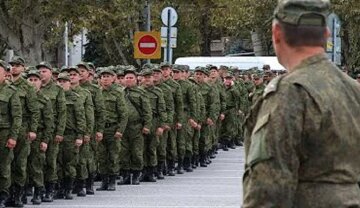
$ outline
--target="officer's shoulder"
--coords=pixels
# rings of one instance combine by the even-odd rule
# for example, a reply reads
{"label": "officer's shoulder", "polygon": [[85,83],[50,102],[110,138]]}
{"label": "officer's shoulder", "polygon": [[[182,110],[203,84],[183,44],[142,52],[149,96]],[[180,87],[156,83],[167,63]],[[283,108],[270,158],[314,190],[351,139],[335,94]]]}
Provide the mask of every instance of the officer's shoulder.
{"label": "officer's shoulder", "polygon": [[285,76],[279,76],[271,80],[269,84],[265,87],[263,94],[263,97],[266,97],[272,94],[277,92],[279,88],[280,84],[284,77]]}
{"label": "officer's shoulder", "polygon": [[8,89],[8,90],[16,92],[17,91],[17,87],[13,85],[9,84],[6,84],[6,89]]}

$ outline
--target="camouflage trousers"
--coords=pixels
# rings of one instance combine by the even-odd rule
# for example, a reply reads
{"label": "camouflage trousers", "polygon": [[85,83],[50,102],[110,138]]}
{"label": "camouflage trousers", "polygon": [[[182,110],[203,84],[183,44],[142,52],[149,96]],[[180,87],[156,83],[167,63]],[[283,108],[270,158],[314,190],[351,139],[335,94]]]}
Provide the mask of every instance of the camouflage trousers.
{"label": "camouflage trousers", "polygon": [[195,130],[197,129],[193,130],[193,134],[190,138],[192,141],[192,154],[197,156],[198,154],[199,156],[199,144],[200,134],[200,130]]}
{"label": "camouflage trousers", "polygon": [[0,194],[4,194],[8,195],[9,193],[9,189],[11,185],[11,164],[14,158],[13,150],[8,149],[6,146],[7,141],[10,133],[9,129],[0,129],[0,159],[1,157],[0,164]]}
{"label": "camouflage trousers", "polygon": [[98,151],[97,153],[99,169],[99,174],[104,175],[116,175],[119,173],[120,167],[120,163],[119,165],[120,159],[121,146],[121,142],[120,140],[116,140],[114,137],[116,130],[116,126],[112,126],[104,129],[104,133],[103,140],[99,143],[98,144]]}
{"label": "camouflage trousers", "polygon": [[44,174],[45,156],[46,158],[45,152],[41,151],[40,149],[40,145],[42,137],[41,131],[37,133],[37,139],[31,142],[31,150],[30,155],[28,159],[28,168],[29,184],[33,185],[35,187],[44,187]]}
{"label": "camouflage trousers", "polygon": [[27,167],[28,157],[30,153],[30,142],[27,138],[27,128],[23,127],[20,131],[16,146],[15,145],[14,152],[14,159],[12,162],[11,172],[12,180],[12,185],[16,185],[20,187],[24,187],[27,179]]}
{"label": "camouflage trousers", "polygon": [[142,131],[143,125],[140,123],[128,123],[121,141],[120,162],[121,170],[128,170],[141,171],[143,168],[144,163],[143,162],[144,136],[143,138]]}
{"label": "camouflage trousers", "polygon": [[200,132],[199,145],[199,151],[200,155],[204,155],[205,154],[210,150],[211,146],[210,134],[212,133],[212,127],[206,124],[203,124]]}
{"label": "camouflage trousers", "polygon": [[167,135],[167,157],[167,161],[173,160],[174,162],[177,158],[177,130],[175,129],[175,125],[173,125],[171,131],[170,129]]}
{"label": "camouflage trousers", "polygon": [[96,168],[94,162],[93,164],[94,157],[93,152],[92,152],[90,143],[84,143],[80,146],[79,151],[79,160],[77,166],[77,179],[81,180],[85,180],[89,177],[89,173],[91,173],[95,172]]}
{"label": "camouflage trousers", "polygon": [[59,144],[54,140],[55,136],[54,134],[52,139],[51,137],[50,140],[48,144],[48,148],[45,154],[46,154],[46,157],[44,169],[44,181],[48,183],[56,183],[58,179],[57,172],[57,159],[59,151]]}
{"label": "camouflage trousers", "polygon": [[75,146],[76,134],[75,132],[67,132],[65,129],[64,141],[60,143],[59,149],[58,160],[58,176],[59,180],[63,180],[64,178],[68,178],[75,179],[77,175],[77,169],[79,153],[79,148]]}
{"label": "camouflage trousers", "polygon": [[223,121],[223,123],[221,131],[221,136],[222,140],[226,141],[230,141],[231,139],[236,137],[238,133],[238,131],[236,131],[238,128],[239,123],[237,114],[237,110],[234,108],[227,110],[225,114],[225,118]]}
{"label": "camouflage trousers", "polygon": [[158,162],[164,162],[166,161],[167,153],[167,143],[168,133],[169,133],[168,131],[164,131],[162,136],[159,137],[159,145],[157,147],[157,158]]}

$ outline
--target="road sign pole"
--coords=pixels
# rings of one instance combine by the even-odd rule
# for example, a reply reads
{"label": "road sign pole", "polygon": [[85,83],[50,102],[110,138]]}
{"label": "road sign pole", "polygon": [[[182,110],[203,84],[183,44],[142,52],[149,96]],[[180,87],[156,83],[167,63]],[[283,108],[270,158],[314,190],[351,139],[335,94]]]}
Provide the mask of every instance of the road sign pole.
{"label": "road sign pole", "polygon": [[167,61],[170,65],[172,62],[171,58],[170,60],[170,55],[171,51],[170,53],[171,47],[170,48],[171,34],[171,10],[168,10],[168,22],[167,27],[168,25],[167,38],[167,48],[166,53]]}
{"label": "road sign pole", "polygon": [[[151,11],[150,4],[151,6],[150,0],[148,0],[146,1],[146,5],[147,21],[146,28],[149,33],[151,29]],[[151,64],[150,59],[146,59],[148,60],[146,62],[150,64],[150,62]]]}

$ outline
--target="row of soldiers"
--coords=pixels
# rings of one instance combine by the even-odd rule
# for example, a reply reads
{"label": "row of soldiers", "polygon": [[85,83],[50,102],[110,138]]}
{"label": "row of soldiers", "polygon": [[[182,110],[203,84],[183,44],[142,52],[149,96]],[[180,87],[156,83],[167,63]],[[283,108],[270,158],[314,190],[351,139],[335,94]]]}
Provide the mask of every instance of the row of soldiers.
{"label": "row of soldiers", "polygon": [[32,202],[37,205],[43,202],[51,202],[55,199],[72,199],[73,192],[79,196],[94,194],[93,184],[96,174],[100,175],[102,183],[97,191],[114,191],[117,176],[121,176],[118,184],[138,184],[142,181],[154,182],[164,179],[165,175],[172,176],[189,172],[198,167],[206,167],[216,155],[219,141],[225,151],[238,145],[242,145],[242,135],[241,126],[252,100],[258,96],[263,84],[258,82],[257,74],[251,77],[254,81],[235,76],[237,69],[223,66],[219,69],[215,66],[197,67],[192,75],[188,66],[163,64],[159,65],[145,65],[139,74],[133,66],[101,68],[96,72],[95,67],[83,61],[74,67],[62,67],[60,74],[55,74],[50,64],[42,62],[32,69],[25,72],[25,60],[15,56],[9,63],[11,67],[4,61],[0,61],[0,133],[2,145],[0,151],[0,207],[10,206],[21,207],[27,202],[25,190],[34,186]]}

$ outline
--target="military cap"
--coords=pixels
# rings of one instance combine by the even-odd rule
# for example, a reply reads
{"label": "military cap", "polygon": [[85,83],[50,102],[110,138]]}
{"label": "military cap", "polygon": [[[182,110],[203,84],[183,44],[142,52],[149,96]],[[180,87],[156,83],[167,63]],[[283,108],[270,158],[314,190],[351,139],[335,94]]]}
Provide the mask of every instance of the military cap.
{"label": "military cap", "polygon": [[233,72],[238,71],[239,71],[239,67],[235,66],[232,66],[228,69]]}
{"label": "military cap", "polygon": [[105,74],[109,74],[114,76],[115,74],[116,73],[112,70],[108,68],[103,69],[100,73],[100,75]]}
{"label": "military cap", "polygon": [[141,75],[142,73],[142,76],[152,75],[153,74],[153,70],[148,68],[143,70],[142,69]]}
{"label": "military cap", "polygon": [[63,72],[59,74],[57,80],[63,80],[70,81],[70,78],[67,72]]}
{"label": "military cap", "polygon": [[274,12],[274,17],[280,21],[288,24],[297,26],[301,25],[314,26],[325,26],[326,24],[327,16],[329,15],[330,5],[330,0],[279,0],[278,4]]}
{"label": "military cap", "polygon": [[5,68],[3,69],[7,70],[8,66],[6,62],[2,60],[0,60],[0,67]]}
{"label": "military cap", "polygon": [[135,68],[129,67],[124,70],[124,75],[131,73],[137,76],[137,73]]}
{"label": "military cap", "polygon": [[95,65],[91,62],[87,62],[87,63],[90,68],[95,70]]}
{"label": "military cap", "polygon": [[161,63],[160,66],[160,68],[169,67],[171,68],[172,67],[171,64],[167,63]]}
{"label": "military cap", "polygon": [[232,72],[228,72],[226,73],[225,73],[223,77],[226,78],[233,78],[234,76]]}
{"label": "military cap", "polygon": [[222,65],[220,65],[219,69],[222,70],[228,70],[229,68],[229,67]]}
{"label": "military cap", "polygon": [[256,74],[253,74],[252,78],[253,76],[253,79],[260,79],[261,77],[261,75],[254,73]]}
{"label": "military cap", "polygon": [[218,67],[214,65],[208,65],[210,66],[206,67],[208,71],[214,70],[212,69],[218,70]]}
{"label": "military cap", "polygon": [[205,74],[205,75],[209,75],[209,74],[208,70],[204,67],[203,67],[197,66],[199,67],[196,67],[194,71],[197,72],[201,72]]}
{"label": "military cap", "polygon": [[161,67],[160,69],[159,65],[153,65],[153,69],[152,67],[153,72],[157,71],[155,72],[161,72]]}
{"label": "military cap", "polygon": [[182,65],[184,66],[184,71],[188,72],[189,70],[190,72],[190,66],[186,65]]}
{"label": "military cap", "polygon": [[30,70],[29,70],[27,74],[27,78],[29,78],[31,76],[35,76],[39,78],[41,78],[40,75],[39,71],[37,70],[32,69]]}
{"label": "military cap", "polygon": [[119,69],[118,71],[117,69],[116,75],[119,76],[124,76],[125,74],[124,75],[124,70],[123,69]]}
{"label": "military cap", "polygon": [[14,56],[9,63],[11,65],[16,64],[20,65],[25,66],[25,60],[22,58],[18,56]]}
{"label": "military cap", "polygon": [[70,66],[67,70],[67,72],[74,71],[80,74],[79,68],[76,66]]}
{"label": "military cap", "polygon": [[172,71],[182,71],[182,69],[181,65],[175,64],[173,65],[172,66]]}
{"label": "military cap", "polygon": [[52,71],[53,74],[59,74],[60,72],[59,68],[53,68]]}
{"label": "military cap", "polygon": [[50,70],[52,70],[52,65],[51,67],[50,63],[43,61],[44,62],[40,62],[37,66],[36,64],[36,69],[41,69],[39,68],[44,67]]}
{"label": "military cap", "polygon": [[153,67],[151,63],[147,63],[143,65],[142,68],[143,69],[151,69]]}
{"label": "military cap", "polygon": [[88,63],[81,61],[83,62],[81,62],[75,66],[80,67],[81,66],[88,70],[90,70],[90,65],[89,67]]}
{"label": "military cap", "polygon": [[266,65],[263,65],[262,69],[265,70],[270,70],[270,65],[264,64]]}

